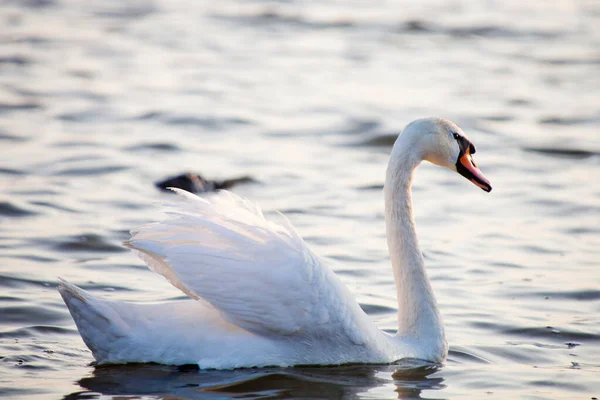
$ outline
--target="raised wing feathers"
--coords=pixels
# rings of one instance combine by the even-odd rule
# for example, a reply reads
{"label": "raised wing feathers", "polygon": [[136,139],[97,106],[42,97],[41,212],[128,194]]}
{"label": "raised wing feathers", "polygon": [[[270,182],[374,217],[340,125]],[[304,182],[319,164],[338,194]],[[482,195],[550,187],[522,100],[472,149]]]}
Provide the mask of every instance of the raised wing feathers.
{"label": "raised wing feathers", "polygon": [[221,312],[223,318],[243,328],[260,334],[275,333],[282,335],[303,334],[322,334],[349,335],[356,344],[362,340],[356,332],[357,313],[363,313],[340,281],[309,249],[286,218],[282,216],[279,223],[266,220],[258,206],[225,190],[207,200],[181,190],[175,190],[187,200],[170,204],[169,218],[161,222],[146,225],[131,233],[132,237],[126,244],[139,252],[140,257],[155,271],[165,277],[175,286],[192,298],[204,301]]}

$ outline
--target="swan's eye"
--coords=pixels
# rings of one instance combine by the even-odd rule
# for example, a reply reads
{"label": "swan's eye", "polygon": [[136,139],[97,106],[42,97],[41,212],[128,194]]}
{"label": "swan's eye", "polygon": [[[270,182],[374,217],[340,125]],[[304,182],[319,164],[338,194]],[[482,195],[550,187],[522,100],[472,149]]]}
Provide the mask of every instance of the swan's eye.
{"label": "swan's eye", "polygon": [[458,133],[453,133],[453,135],[454,139],[458,140],[460,136]]}

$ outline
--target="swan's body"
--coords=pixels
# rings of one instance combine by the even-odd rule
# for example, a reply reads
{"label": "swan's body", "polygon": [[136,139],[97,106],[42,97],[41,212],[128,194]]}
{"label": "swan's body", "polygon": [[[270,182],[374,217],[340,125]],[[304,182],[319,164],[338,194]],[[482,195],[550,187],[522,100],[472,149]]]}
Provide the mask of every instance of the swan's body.
{"label": "swan's body", "polygon": [[59,289],[85,342],[99,363],[156,362],[166,364],[197,364],[202,368],[229,368],[276,365],[367,363],[389,363],[406,357],[442,363],[448,353],[444,330],[418,245],[411,208],[410,187],[414,170],[423,159],[455,170],[461,162],[468,172],[458,171],[489,192],[491,188],[470,157],[474,148],[456,125],[442,119],[424,119],[411,123],[399,137],[392,151],[385,184],[385,202],[388,245],[398,291],[399,329],[395,336],[382,332],[373,324],[332,270],[313,254],[288,221],[283,218],[281,224],[267,221],[258,208],[248,201],[226,192],[206,200],[182,191],[185,200],[172,206],[170,219],[138,228],[127,243],[151,268],[189,296],[191,300],[147,305],[110,301],[97,298],[62,280]]}

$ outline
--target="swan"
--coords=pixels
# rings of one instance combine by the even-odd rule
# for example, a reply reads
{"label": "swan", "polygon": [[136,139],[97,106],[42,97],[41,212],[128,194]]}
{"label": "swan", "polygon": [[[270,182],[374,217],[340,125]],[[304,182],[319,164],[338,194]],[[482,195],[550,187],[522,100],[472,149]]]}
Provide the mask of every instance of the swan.
{"label": "swan", "polygon": [[362,310],[352,295],[326,263],[314,254],[285,217],[279,222],[268,221],[256,205],[227,191],[206,199],[178,189],[178,201],[170,205],[169,218],[137,228],[125,244],[152,268],[191,299],[155,304],[138,304],[100,299],[60,278],[58,288],[84,341],[99,364],[145,363],[150,362],[173,365],[196,364],[203,369],[230,369],[244,367],[345,364],[350,363],[390,363],[403,359],[416,359],[436,363],[444,363],[448,349],[443,324],[426,271],[416,234],[412,212],[411,185],[416,167],[425,160],[457,172],[485,191],[491,191],[491,185],[473,161],[475,147],[457,125],[444,118],[425,118],[409,123],[395,141],[388,164],[384,189],[387,242],[398,296],[398,330],[394,336],[379,330]]}

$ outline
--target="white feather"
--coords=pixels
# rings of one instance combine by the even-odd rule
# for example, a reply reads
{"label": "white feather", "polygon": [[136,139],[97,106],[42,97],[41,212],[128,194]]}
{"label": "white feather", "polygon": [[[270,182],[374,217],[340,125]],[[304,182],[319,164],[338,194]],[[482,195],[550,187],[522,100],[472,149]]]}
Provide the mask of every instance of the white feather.
{"label": "white feather", "polygon": [[[282,225],[265,219],[259,207],[229,192],[224,191],[207,199],[200,198],[184,191],[177,190],[187,201],[170,205],[169,218],[158,224],[150,224],[136,230],[126,245],[138,251],[150,267],[192,298],[202,299],[218,310],[226,321],[258,334],[315,336],[334,333],[360,343],[365,340],[346,330],[348,326],[357,324],[359,319],[365,318],[356,302],[349,294],[336,275],[313,254],[286,219]],[[348,308],[357,313],[348,315]]]}

